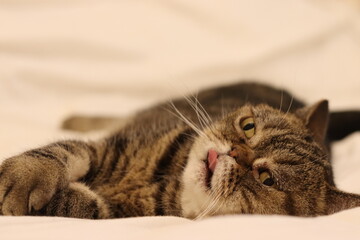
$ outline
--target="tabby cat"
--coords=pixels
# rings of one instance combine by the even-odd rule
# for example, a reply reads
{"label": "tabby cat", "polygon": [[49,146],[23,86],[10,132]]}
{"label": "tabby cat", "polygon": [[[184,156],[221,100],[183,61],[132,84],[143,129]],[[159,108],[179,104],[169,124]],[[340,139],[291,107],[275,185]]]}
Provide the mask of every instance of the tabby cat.
{"label": "tabby cat", "polygon": [[[0,167],[0,215],[39,215],[97,219],[142,216],[167,215],[180,216],[193,219],[222,214],[275,214],[305,216],[314,216],[330,214],[360,205],[360,195],[342,192],[335,187],[330,159],[330,142],[341,139],[353,131],[360,130],[360,113],[356,111],[328,113],[328,101],[322,100],[308,107],[285,91],[255,83],[248,82],[206,90],[199,93],[197,97],[188,97],[161,104],[136,114],[123,126],[106,137],[99,140],[86,142],[77,140],[60,141],[43,147],[31,150],[5,160]],[[120,120],[108,118],[89,119],[73,118],[64,123],[66,128],[77,128],[77,125],[98,128],[106,123],[114,127]]]}

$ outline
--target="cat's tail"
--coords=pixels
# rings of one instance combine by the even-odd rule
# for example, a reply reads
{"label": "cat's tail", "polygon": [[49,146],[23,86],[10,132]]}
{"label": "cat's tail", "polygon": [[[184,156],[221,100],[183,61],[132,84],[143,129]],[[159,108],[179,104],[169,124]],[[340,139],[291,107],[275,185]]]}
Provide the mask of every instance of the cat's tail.
{"label": "cat's tail", "polygon": [[350,134],[357,131],[360,131],[360,110],[350,110],[348,111],[335,111],[330,113],[329,126],[328,125],[327,137],[330,142],[340,140],[344,138]]}
{"label": "cat's tail", "polygon": [[104,130],[111,130],[118,129],[125,125],[125,123],[130,119],[128,118],[115,117],[109,116],[110,117],[102,116],[91,116],[79,115],[75,115],[67,118],[62,122],[61,128],[65,130],[75,131],[80,132],[86,132]]}

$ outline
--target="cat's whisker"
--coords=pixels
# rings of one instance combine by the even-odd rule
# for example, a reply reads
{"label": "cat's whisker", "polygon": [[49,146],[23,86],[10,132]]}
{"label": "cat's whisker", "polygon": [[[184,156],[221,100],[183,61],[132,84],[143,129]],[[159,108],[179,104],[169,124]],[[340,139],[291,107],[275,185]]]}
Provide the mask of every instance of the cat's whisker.
{"label": "cat's whisker", "polygon": [[203,136],[207,138],[206,134],[196,126],[194,122],[193,122],[189,119],[184,116],[176,107],[173,102],[170,102],[170,106],[174,109],[176,113],[173,112],[168,109],[166,110],[170,113],[177,117],[185,123],[190,127],[199,135]]}
{"label": "cat's whisker", "polygon": [[289,106],[285,114],[285,116],[288,114],[292,106],[294,98],[292,95],[291,98]]}
{"label": "cat's whisker", "polygon": [[209,199],[203,202],[202,206],[199,208],[202,209],[198,215],[194,218],[194,220],[198,220],[204,217],[210,204],[212,201],[212,195],[213,195],[211,192],[210,197],[210,201]]}
{"label": "cat's whisker", "polygon": [[211,193],[210,195],[210,199],[205,201],[202,205],[200,209],[202,209],[198,215],[194,218],[194,220],[198,220],[203,218],[207,213],[208,212],[208,208],[209,208],[213,201],[212,198],[213,198],[213,194]]}
{"label": "cat's whisker", "polygon": [[222,193],[220,189],[218,191],[218,195],[217,193],[213,201],[213,204],[210,205],[206,214],[207,215],[212,214],[210,213],[214,213],[216,212],[215,209],[219,209],[219,205],[220,199],[222,195]]}
{"label": "cat's whisker", "polygon": [[212,123],[212,120],[210,116],[207,112],[203,106],[199,101],[197,97],[193,98],[195,99],[197,103],[200,107],[204,116],[205,119],[207,120],[208,124]]}
{"label": "cat's whisker", "polygon": [[192,101],[190,98],[186,97],[185,98],[191,107],[195,112],[197,116],[199,122],[203,130],[204,129],[206,125],[207,126],[205,119],[203,119],[203,116],[201,114],[197,104],[193,102]]}
{"label": "cat's whisker", "polygon": [[280,105],[279,110],[281,113],[283,102],[283,93],[284,93],[282,89],[281,94]]}
{"label": "cat's whisker", "polygon": [[[295,97],[291,96],[291,99],[287,110],[280,120],[279,123],[278,123],[276,128],[280,128],[279,127],[283,122],[285,122],[287,116],[290,111],[291,108],[293,103],[294,98]],[[280,110],[281,112],[281,109]]]}
{"label": "cat's whisker", "polygon": [[[184,97],[191,107],[195,112],[201,125],[204,130],[205,128],[205,127],[210,130],[213,134],[213,135],[217,135],[214,132],[214,125],[211,123],[213,122],[211,118],[204,108],[198,100],[196,96],[193,96],[194,100],[194,101],[189,97],[185,96]],[[200,109],[199,107],[200,105]]]}
{"label": "cat's whisker", "polygon": [[210,200],[209,200],[205,202],[204,203],[202,207],[203,209],[203,206],[207,206],[198,214],[198,216],[194,219],[197,220],[201,219],[206,216],[214,210],[214,209],[217,205],[219,201],[222,194],[221,190],[218,186],[217,188],[212,190],[214,191],[210,193]]}
{"label": "cat's whisker", "polygon": [[[196,113],[199,120],[199,121],[203,127],[205,126],[209,127],[211,122],[211,119],[209,119],[209,115],[207,114],[205,110],[197,99],[197,97],[193,95],[194,101],[189,97],[186,96],[184,97],[191,107],[195,112]],[[200,109],[199,107],[200,105]]]}
{"label": "cat's whisker", "polygon": [[[191,107],[195,112],[197,116],[202,129],[204,129],[205,124],[206,125],[204,121],[201,117],[199,113],[196,108],[192,102],[188,97],[184,96],[184,99],[188,102]],[[184,119],[187,124],[189,120],[190,121],[192,125],[197,127],[200,131],[203,131],[199,129],[194,122],[184,116],[175,106],[173,102],[171,102],[171,106],[176,110],[177,115],[179,115],[183,121]]]}
{"label": "cat's whisker", "polygon": [[200,212],[195,219],[195,220],[199,220],[205,217],[206,216],[208,216],[211,211],[211,210],[215,205],[218,202],[215,200],[210,200],[210,202],[207,202],[206,206],[207,205],[205,209]]}
{"label": "cat's whisker", "polygon": [[225,204],[224,201],[219,201],[216,207],[217,208],[213,210],[213,213],[216,214],[219,210],[223,208],[224,204]]}
{"label": "cat's whisker", "polygon": [[[219,188],[218,193],[215,199],[214,198],[214,203],[212,207],[209,209],[209,213],[216,213],[216,211],[221,207],[221,203],[219,204],[222,194],[221,190]],[[215,210],[216,208],[217,210]]]}
{"label": "cat's whisker", "polygon": [[[195,112],[202,128],[203,129],[207,128],[212,134],[216,136],[214,129],[213,121],[210,116],[200,102],[197,97],[198,96],[192,95],[193,99],[190,99],[192,98],[188,96],[184,96],[184,98]],[[207,133],[204,134],[207,135]],[[209,135],[208,138],[210,138]]]}
{"label": "cat's whisker", "polygon": [[193,109],[199,114],[205,126],[209,127],[211,125],[212,121],[211,117],[209,115],[206,111],[205,109],[197,98],[198,97],[193,95],[194,100],[193,100],[189,97],[185,97],[185,98]]}

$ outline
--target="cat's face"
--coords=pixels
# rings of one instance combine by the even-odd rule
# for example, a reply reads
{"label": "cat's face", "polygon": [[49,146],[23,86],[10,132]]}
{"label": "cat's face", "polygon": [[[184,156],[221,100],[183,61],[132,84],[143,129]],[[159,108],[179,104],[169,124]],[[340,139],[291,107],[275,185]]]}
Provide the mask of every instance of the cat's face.
{"label": "cat's face", "polygon": [[189,155],[188,163],[184,171],[183,180],[184,188],[181,201],[184,217],[197,218],[210,215],[247,213],[252,214],[278,214],[308,216],[326,214],[326,201],[329,185],[332,185],[332,175],[327,152],[320,142],[315,140],[316,136],[307,125],[305,120],[294,114],[286,114],[264,105],[257,106],[245,106],[230,114],[223,119],[212,124],[208,127],[197,137]]}

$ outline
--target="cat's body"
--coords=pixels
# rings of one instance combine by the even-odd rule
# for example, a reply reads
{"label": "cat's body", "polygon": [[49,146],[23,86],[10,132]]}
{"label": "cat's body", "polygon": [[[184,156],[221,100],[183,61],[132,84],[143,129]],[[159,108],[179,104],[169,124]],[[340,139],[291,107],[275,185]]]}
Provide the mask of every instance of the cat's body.
{"label": "cat's body", "polygon": [[[201,91],[195,100],[189,101],[183,99],[173,100],[173,108],[165,103],[138,113],[119,130],[105,138],[94,142],[64,141],[29,151],[4,161],[0,168],[0,213],[7,215],[44,215],[89,218],[105,218],[139,216],[170,215],[198,218],[211,215],[244,213],[312,216],[328,214],[344,209],[360,205],[360,199],[357,195],[344,193],[334,187],[327,140],[337,140],[360,128],[360,112],[331,113],[328,132],[328,110],[326,101],[322,101],[309,107],[286,92],[262,85],[250,83],[241,84]],[[118,121],[111,119],[103,119],[113,125]]]}

